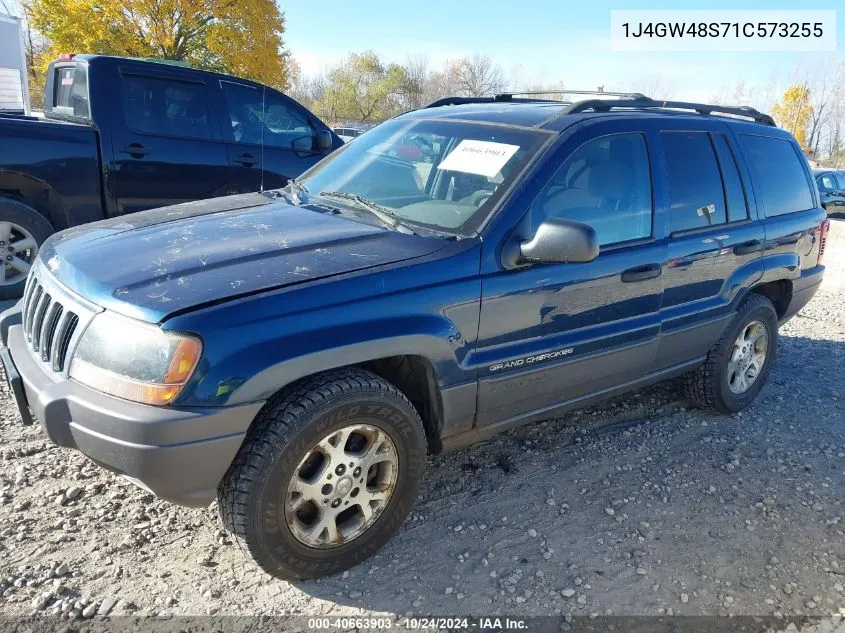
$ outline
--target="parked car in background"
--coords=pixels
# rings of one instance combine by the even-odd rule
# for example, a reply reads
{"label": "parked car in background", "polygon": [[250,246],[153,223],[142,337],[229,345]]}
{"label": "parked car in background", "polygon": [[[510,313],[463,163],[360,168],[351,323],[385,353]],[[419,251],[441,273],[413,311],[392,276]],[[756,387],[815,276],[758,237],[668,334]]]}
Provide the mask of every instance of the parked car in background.
{"label": "parked car in background", "polygon": [[343,143],[338,136],[308,110],[288,96],[254,82],[172,63],[91,55],[67,55],[49,65],[45,93],[45,120],[28,117],[0,117],[0,243],[6,252],[4,265],[0,265],[0,300],[20,296],[26,275],[42,243],[54,231],[108,217],[181,202],[281,187]]}
{"label": "parked car in background", "polygon": [[350,125],[346,126],[332,128],[335,132],[344,142],[348,142],[359,136],[368,130],[371,126],[359,125]]}
{"label": "parked car in background", "polygon": [[21,302],[0,316],[1,358],[24,424],[37,419],[52,442],[74,448],[171,502],[205,508],[215,497],[226,528],[265,571],[281,578],[309,578],[338,572],[373,555],[398,530],[416,501],[428,452],[458,449],[529,421],[562,416],[567,410],[680,375],[692,403],[728,415],[754,403],[773,368],[780,326],[807,304],[821,283],[828,226],[808,164],[794,138],[755,109],[656,101],[637,95],[615,101],[545,102],[502,95],[495,99],[452,99],[389,120],[325,159],[282,190],[179,205],[101,222],[55,235],[42,247]]}
{"label": "parked car in background", "polygon": [[813,172],[820,195],[822,204],[829,214],[845,214],[845,170],[840,170],[817,168]]}

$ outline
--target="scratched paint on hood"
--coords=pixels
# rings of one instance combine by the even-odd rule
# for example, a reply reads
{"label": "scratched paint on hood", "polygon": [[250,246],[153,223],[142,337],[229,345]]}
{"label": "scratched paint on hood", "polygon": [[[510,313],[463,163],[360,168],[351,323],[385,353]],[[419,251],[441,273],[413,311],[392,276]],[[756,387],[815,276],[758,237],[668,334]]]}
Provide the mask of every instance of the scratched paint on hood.
{"label": "scratched paint on hood", "polygon": [[254,194],[158,209],[96,223],[58,234],[46,242],[39,255],[62,284],[91,301],[121,314],[154,322],[163,320],[168,314],[211,302],[425,255],[442,247],[442,240],[403,234],[336,215],[309,210]]}

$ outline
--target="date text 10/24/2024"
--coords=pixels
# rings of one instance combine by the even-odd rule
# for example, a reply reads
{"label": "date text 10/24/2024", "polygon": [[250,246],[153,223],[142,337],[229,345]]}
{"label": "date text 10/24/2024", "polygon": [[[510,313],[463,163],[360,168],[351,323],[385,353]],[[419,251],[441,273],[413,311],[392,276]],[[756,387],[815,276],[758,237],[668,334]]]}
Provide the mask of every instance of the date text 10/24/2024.
{"label": "date text 10/24/2024", "polygon": [[308,629],[322,631],[340,630],[345,631],[350,629],[363,630],[371,629],[376,630],[388,630],[394,627],[398,630],[430,630],[437,631],[444,630],[455,631],[470,630],[485,631],[524,631],[528,629],[528,622],[523,619],[507,617],[478,617],[474,618],[458,617],[405,617],[395,621],[389,617],[372,617],[366,618],[344,617],[330,617],[308,618]]}

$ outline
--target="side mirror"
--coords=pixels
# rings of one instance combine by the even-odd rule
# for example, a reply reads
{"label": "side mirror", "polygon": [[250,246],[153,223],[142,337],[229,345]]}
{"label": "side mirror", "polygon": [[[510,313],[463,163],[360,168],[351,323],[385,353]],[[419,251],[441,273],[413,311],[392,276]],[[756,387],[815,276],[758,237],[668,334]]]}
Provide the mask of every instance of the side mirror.
{"label": "side mirror", "polygon": [[319,129],[317,132],[317,147],[318,151],[322,152],[326,152],[332,149],[333,143],[333,139],[332,135],[330,131],[326,129]]}
{"label": "side mirror", "polygon": [[292,140],[291,144],[293,149],[298,152],[313,152],[313,137],[309,135],[298,137]]}
{"label": "side mirror", "polygon": [[561,219],[547,219],[541,223],[532,239],[519,244],[520,263],[528,262],[547,263],[583,263],[592,261],[599,255],[599,247],[598,240],[595,230],[587,224]]}

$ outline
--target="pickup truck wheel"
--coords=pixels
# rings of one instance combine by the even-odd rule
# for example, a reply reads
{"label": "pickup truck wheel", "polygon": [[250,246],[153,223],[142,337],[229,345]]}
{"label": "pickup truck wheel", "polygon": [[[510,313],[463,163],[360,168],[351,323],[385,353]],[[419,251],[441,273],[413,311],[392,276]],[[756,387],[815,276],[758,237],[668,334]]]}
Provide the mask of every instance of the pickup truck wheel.
{"label": "pickup truck wheel", "polygon": [[38,254],[40,245],[54,232],[50,223],[35,210],[16,200],[0,200],[0,255],[3,259],[3,264],[0,268],[0,299],[14,299],[20,297],[23,291],[27,275]]}
{"label": "pickup truck wheel", "polygon": [[685,376],[685,391],[688,398],[696,405],[718,412],[728,414],[743,410],[751,404],[765,384],[775,359],[778,333],[777,314],[770,300],[760,295],[752,293],[742,302],[735,317],[718,342],[709,351],[705,363]]}
{"label": "pickup truck wheel", "polygon": [[329,372],[305,380],[273,397],[259,414],[218,490],[219,511],[225,527],[232,533],[242,550],[270,575],[289,580],[313,578],[340,572],[368,558],[388,541],[404,522],[417,496],[426,457],[426,440],[422,422],[412,404],[393,385],[369,371],[348,369]]}

